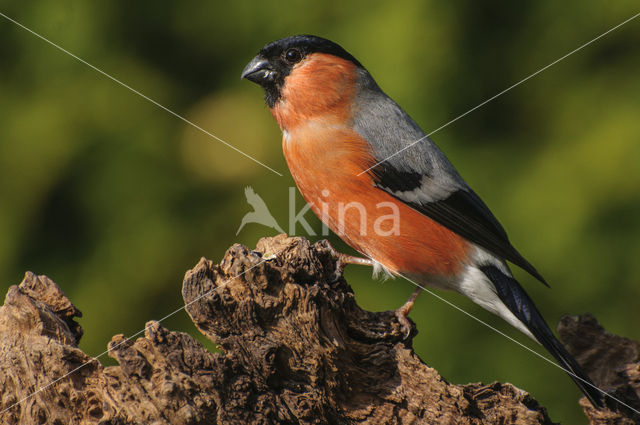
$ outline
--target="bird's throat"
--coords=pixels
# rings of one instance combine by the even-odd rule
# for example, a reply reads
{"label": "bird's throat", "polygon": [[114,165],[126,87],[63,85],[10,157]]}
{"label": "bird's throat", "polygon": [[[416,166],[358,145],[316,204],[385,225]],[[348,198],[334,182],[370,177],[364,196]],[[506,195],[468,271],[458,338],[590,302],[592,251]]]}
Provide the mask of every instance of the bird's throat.
{"label": "bird's throat", "polygon": [[356,77],[355,66],[352,62],[326,54],[315,53],[311,55],[298,65],[292,71],[285,79],[279,99],[270,110],[281,129],[291,131],[311,120],[317,120],[321,119],[328,123],[339,124],[343,125],[350,120],[353,100],[356,90]]}

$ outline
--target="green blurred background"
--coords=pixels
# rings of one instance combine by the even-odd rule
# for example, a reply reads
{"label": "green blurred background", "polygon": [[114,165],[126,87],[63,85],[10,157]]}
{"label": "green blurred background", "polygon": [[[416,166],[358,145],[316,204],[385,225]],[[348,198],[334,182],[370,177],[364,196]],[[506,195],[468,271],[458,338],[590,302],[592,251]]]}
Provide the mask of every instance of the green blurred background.
{"label": "green blurred background", "polygon": [[[112,334],[138,332],[147,320],[158,319],[183,305],[180,290],[183,275],[202,255],[217,261],[235,241],[253,247],[260,237],[275,234],[271,229],[251,223],[235,236],[241,217],[250,210],[242,190],[249,184],[262,197],[285,229],[288,217],[288,187],[293,185],[281,153],[280,133],[263,102],[261,88],[239,78],[241,70],[265,42],[296,33],[312,33],[336,40],[365,64],[383,89],[429,132],[639,11],[637,1],[454,1],[254,2],[96,2],[50,0],[3,5],[1,11],[284,174],[277,176],[1,17],[0,21],[0,291],[20,282],[26,269],[52,277],[85,314],[81,321],[85,334],[80,347],[93,356],[103,352]],[[436,134],[434,138],[503,223],[515,245],[553,285],[549,291],[521,272],[515,271],[552,326],[565,314],[593,313],[609,331],[640,340],[637,324],[640,281],[640,19],[623,27]],[[421,358],[453,383],[508,381],[531,392],[550,411],[552,418],[568,423],[585,422],[577,405],[578,391],[561,371],[429,295],[421,295],[411,315],[421,331],[413,343]],[[372,280],[370,270],[350,266],[346,274],[362,307],[372,310],[396,309],[412,291],[412,284],[400,279],[383,283]],[[446,293],[444,297],[539,351],[540,347],[461,297]],[[199,335],[183,311],[162,322],[166,327]],[[309,213],[307,217],[319,232],[320,223]],[[333,236],[329,239],[340,249],[348,250]]]}

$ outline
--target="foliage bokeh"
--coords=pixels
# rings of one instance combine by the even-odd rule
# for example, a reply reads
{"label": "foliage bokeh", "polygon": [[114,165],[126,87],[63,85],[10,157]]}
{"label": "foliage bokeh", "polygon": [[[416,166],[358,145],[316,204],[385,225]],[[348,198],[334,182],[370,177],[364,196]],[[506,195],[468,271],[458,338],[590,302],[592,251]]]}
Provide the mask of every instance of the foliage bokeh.
{"label": "foliage bokeh", "polygon": [[[242,190],[249,185],[264,199],[282,226],[288,219],[288,187],[293,185],[281,153],[279,130],[264,105],[260,88],[238,78],[243,66],[265,42],[296,33],[312,33],[336,40],[365,64],[380,85],[429,132],[639,11],[635,2],[470,1],[330,2],[177,3],[49,1],[4,5],[2,12],[284,174],[277,176],[12,23],[0,17],[0,289],[2,294],[28,270],[51,276],[86,315],[80,321],[86,333],[80,347],[93,356],[103,352],[111,335],[137,333],[147,320],[162,318],[182,305],[180,290],[183,273],[202,256],[218,260],[233,242],[254,246],[258,238],[275,232],[254,223],[235,234],[241,218],[249,209]],[[553,285],[548,291],[523,273],[515,272],[552,325],[564,314],[593,313],[610,331],[637,339],[640,255],[640,28],[640,19],[626,25],[444,129],[433,137],[501,220],[514,243]],[[420,332],[414,342],[417,353],[452,382],[507,380],[532,392],[558,421],[579,424],[578,391],[561,371],[429,295],[421,295],[412,314]],[[353,267],[346,274],[362,307],[374,310],[395,309],[405,300],[413,287],[401,278],[381,284],[371,279],[370,271]],[[542,349],[461,297],[441,295],[538,351]],[[198,334],[183,311],[163,321],[166,327]],[[307,218],[319,232],[321,224],[309,213]],[[329,239],[342,250],[348,249],[332,235]]]}

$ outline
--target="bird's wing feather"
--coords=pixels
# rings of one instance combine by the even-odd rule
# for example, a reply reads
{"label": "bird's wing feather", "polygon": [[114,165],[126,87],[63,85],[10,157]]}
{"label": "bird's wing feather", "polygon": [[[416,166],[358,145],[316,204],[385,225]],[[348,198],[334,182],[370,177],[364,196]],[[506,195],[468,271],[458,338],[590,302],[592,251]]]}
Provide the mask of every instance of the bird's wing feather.
{"label": "bird's wing feather", "polygon": [[[353,129],[370,144],[374,160],[383,162],[368,171],[377,187],[440,224],[490,252],[519,266],[545,284],[545,280],[536,270],[511,244],[504,229],[481,199],[471,190],[446,157],[411,118],[392,100],[382,92],[367,73],[360,75],[360,89],[353,119]],[[417,140],[422,140],[404,151],[403,148]]]}
{"label": "bird's wing feather", "polygon": [[[427,175],[418,180],[413,175],[395,170],[389,164],[383,167],[379,166],[370,171],[375,185],[409,206],[449,229],[490,252],[519,266],[545,284],[546,282],[533,266],[512,246],[504,229],[482,200],[470,188],[466,187],[455,189],[442,197],[437,197],[445,191],[440,188],[435,188],[436,184]],[[403,181],[406,186],[403,191]]]}

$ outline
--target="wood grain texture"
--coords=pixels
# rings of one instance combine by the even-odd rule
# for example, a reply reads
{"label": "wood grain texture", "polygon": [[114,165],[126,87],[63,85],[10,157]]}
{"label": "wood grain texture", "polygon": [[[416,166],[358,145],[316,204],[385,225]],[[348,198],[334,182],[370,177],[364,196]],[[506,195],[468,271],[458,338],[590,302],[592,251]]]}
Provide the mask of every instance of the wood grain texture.
{"label": "wood grain texture", "polygon": [[[219,265],[203,258],[184,278],[183,293],[188,312],[199,329],[222,349],[222,353],[211,353],[189,335],[164,329],[158,322],[149,322],[143,336],[132,342],[117,334],[109,344],[109,355],[118,361],[118,366],[104,367],[76,347],[83,332],[74,319],[81,315],[56,284],[46,277],[28,273],[21,284],[10,288],[0,312],[0,424],[406,424],[552,424],[546,412],[529,394],[507,383],[452,385],[420,360],[412,350],[411,339],[403,340],[400,326],[392,312],[371,313],[356,306],[350,286],[341,278],[333,282],[335,262],[325,241],[312,245],[304,239],[281,236],[261,240],[254,251],[238,244],[231,247]],[[621,359],[612,385],[638,389],[638,352]],[[627,423],[623,414],[608,411],[608,420],[593,423]],[[70,375],[33,395],[29,395],[71,371]]]}

